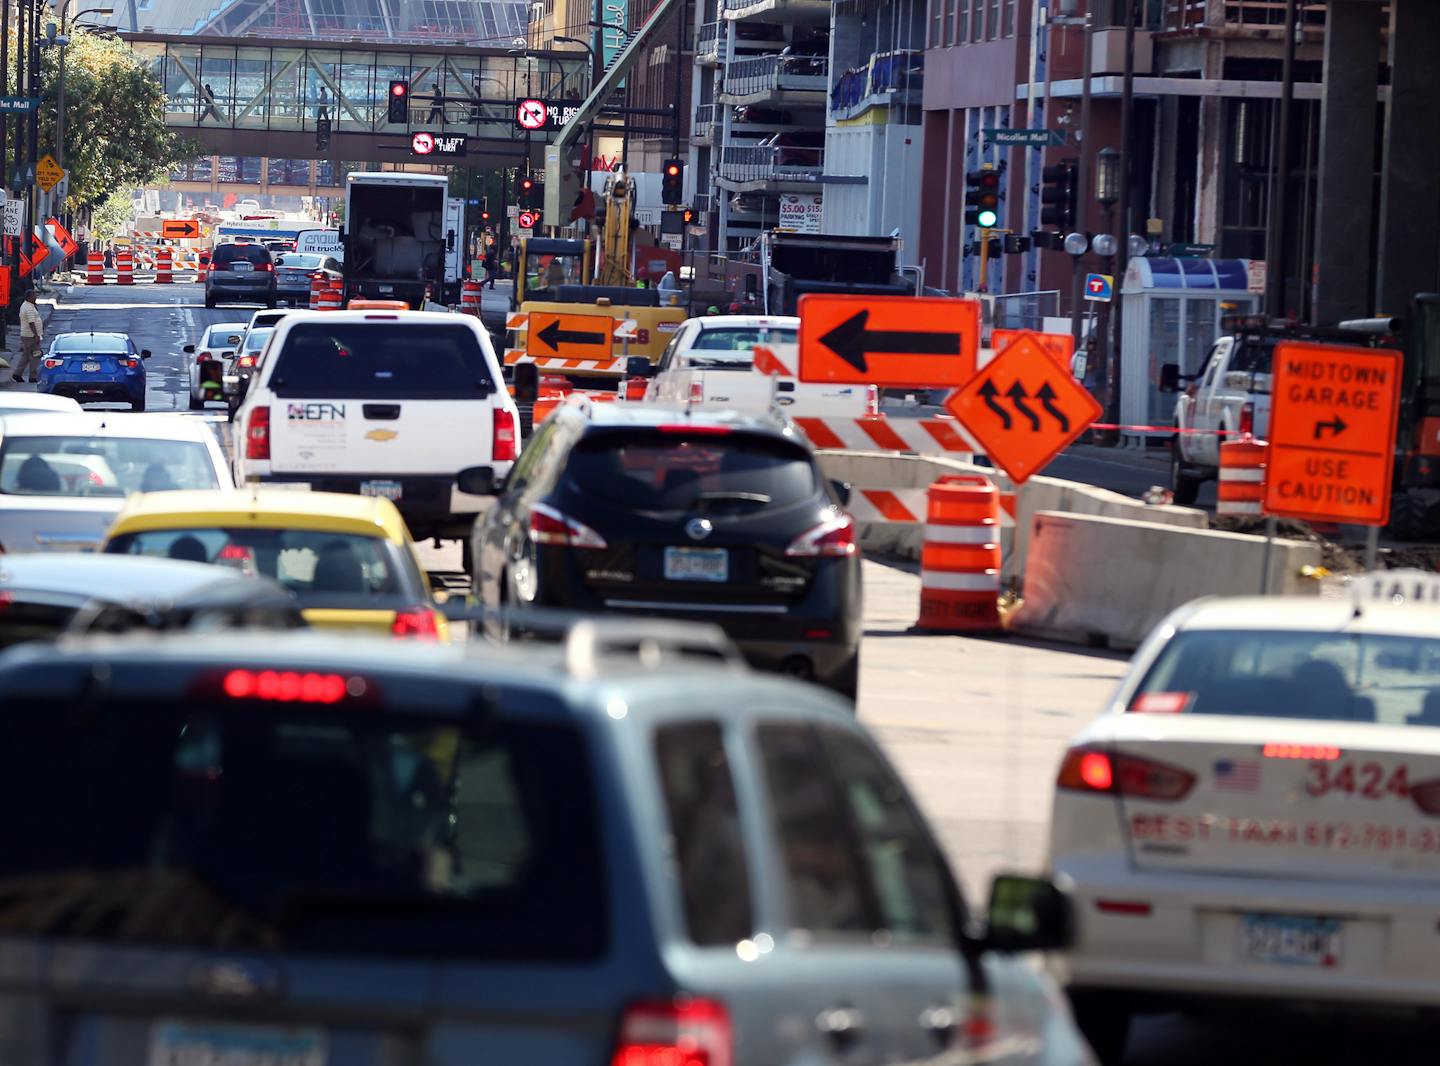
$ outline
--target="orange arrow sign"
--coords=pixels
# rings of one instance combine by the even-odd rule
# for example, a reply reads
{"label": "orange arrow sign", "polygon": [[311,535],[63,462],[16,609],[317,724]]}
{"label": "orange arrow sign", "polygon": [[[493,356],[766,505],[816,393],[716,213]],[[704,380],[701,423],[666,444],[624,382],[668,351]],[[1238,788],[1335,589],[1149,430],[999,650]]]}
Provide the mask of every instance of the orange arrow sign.
{"label": "orange arrow sign", "polygon": [[827,294],[806,294],[799,299],[799,376],[800,381],[924,388],[962,385],[974,375],[980,336],[980,303],[965,299]]}
{"label": "orange arrow sign", "polygon": [[1024,331],[964,387],[949,396],[944,405],[982,445],[988,457],[1005,471],[1018,486],[1037,473],[1074,440],[1103,412],[1098,402],[1073,379],[1068,369],[1059,366],[1038,338]]}
{"label": "orange arrow sign", "polygon": [[162,220],[160,236],[165,239],[198,239],[201,235],[200,223],[196,220],[191,219],[187,220]]}
{"label": "orange arrow sign", "polygon": [[615,321],[611,316],[543,312],[532,312],[528,321],[527,352],[530,356],[603,359],[611,356]]}
{"label": "orange arrow sign", "polygon": [[1388,522],[1402,370],[1401,354],[1393,350],[1285,341],[1275,345],[1269,454],[1267,460],[1264,513],[1307,520],[1382,526]]}

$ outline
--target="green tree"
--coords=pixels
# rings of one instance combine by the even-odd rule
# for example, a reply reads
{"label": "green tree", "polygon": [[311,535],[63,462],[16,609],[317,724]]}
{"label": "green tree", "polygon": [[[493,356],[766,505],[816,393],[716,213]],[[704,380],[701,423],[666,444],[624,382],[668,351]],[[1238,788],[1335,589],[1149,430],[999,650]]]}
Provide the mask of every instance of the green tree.
{"label": "green tree", "polygon": [[[98,35],[73,27],[66,62],[66,128],[64,161],[69,174],[69,207],[99,204],[117,191],[154,183],[175,166],[204,153],[199,143],[165,126],[165,93],[162,84],[129,45],[114,37]],[[43,49],[40,123],[42,151],[53,151],[58,90],[59,49]]]}
{"label": "green tree", "polygon": [[122,189],[111,194],[92,212],[91,227],[95,240],[102,242],[112,239],[121,233],[125,224],[133,219],[135,214],[133,191],[129,189]]}

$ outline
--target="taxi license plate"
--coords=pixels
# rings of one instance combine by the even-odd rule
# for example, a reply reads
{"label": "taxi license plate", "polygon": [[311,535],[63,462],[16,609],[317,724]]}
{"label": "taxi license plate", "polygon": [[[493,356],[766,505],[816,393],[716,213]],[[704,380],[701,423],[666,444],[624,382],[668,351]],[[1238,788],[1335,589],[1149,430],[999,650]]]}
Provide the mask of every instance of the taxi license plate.
{"label": "taxi license plate", "polygon": [[320,1029],[297,1027],[257,1027],[161,1020],[152,1029],[147,1066],[327,1066],[326,1036]]}
{"label": "taxi license plate", "polygon": [[82,365],[82,372],[99,372],[101,369],[101,364],[98,362],[84,362]]}
{"label": "taxi license plate", "polygon": [[384,498],[393,501],[401,500],[404,488],[400,482],[392,480],[371,480],[360,482],[360,495],[364,496]]}
{"label": "taxi license plate", "polygon": [[705,548],[667,547],[664,554],[664,575],[666,580],[722,583],[728,581],[728,550],[721,548]]}
{"label": "taxi license plate", "polygon": [[1341,923],[1335,919],[1251,914],[1242,916],[1240,932],[1240,952],[1243,959],[1268,963],[1316,967],[1334,967],[1340,964],[1343,938]]}

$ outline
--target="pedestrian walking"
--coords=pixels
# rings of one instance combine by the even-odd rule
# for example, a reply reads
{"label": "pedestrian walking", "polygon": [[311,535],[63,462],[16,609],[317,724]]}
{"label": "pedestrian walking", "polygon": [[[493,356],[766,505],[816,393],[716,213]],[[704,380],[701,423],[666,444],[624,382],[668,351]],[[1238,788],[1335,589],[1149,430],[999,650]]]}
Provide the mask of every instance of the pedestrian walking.
{"label": "pedestrian walking", "polygon": [[222,121],[218,111],[216,98],[212,87],[209,83],[205,83],[200,94],[200,100],[201,108],[197,118],[197,124],[203,123],[206,117],[212,117],[218,122]]}
{"label": "pedestrian walking", "polygon": [[114,257],[115,251],[113,242],[107,242],[104,251],[104,265],[106,269],[114,269]]}
{"label": "pedestrian walking", "polygon": [[493,290],[500,271],[500,260],[498,248],[492,243],[487,249],[484,256],[484,266],[488,287]]}
{"label": "pedestrian walking", "polygon": [[33,383],[37,381],[40,346],[44,331],[43,322],[36,303],[37,295],[33,287],[25,291],[19,313],[21,340],[21,353],[11,372],[11,384],[18,384],[26,380],[27,370],[30,376],[28,380]]}

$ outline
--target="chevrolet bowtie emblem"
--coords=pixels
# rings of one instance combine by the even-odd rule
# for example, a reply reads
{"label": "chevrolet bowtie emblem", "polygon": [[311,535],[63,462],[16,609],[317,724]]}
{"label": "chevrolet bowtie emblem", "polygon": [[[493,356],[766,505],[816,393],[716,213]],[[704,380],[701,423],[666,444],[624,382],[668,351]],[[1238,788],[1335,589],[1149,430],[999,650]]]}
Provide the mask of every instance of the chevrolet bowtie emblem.
{"label": "chevrolet bowtie emblem", "polygon": [[397,432],[389,429],[377,429],[367,432],[366,439],[382,442],[393,440],[398,436]]}

